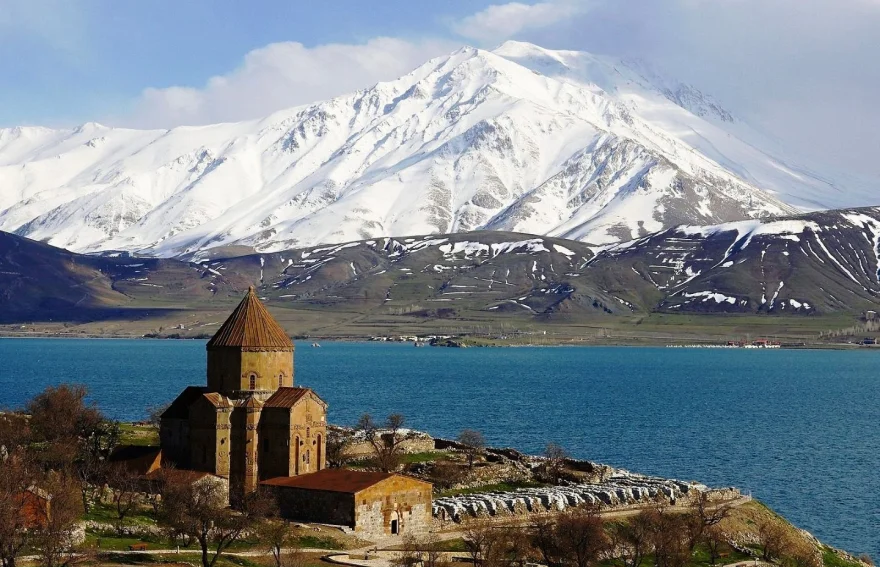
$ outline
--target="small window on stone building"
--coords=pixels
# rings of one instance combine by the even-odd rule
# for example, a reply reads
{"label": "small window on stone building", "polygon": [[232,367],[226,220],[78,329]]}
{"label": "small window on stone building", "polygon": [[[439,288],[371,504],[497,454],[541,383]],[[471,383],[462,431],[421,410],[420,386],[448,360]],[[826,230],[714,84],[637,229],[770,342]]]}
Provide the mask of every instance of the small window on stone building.
{"label": "small window on stone building", "polygon": [[252,373],[249,377],[249,389],[251,390],[255,390],[256,388],[256,375]]}
{"label": "small window on stone building", "polygon": [[278,386],[279,388],[283,387],[283,379],[284,375],[282,374],[280,374],[278,380]]}

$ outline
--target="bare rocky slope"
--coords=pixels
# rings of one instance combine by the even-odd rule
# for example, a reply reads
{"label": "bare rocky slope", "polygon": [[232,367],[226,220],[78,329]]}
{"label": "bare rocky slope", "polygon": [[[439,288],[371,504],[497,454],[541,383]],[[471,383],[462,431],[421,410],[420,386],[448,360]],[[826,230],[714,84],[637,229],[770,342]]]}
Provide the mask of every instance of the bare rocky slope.
{"label": "bare rocky slope", "polygon": [[704,227],[680,226],[623,244],[600,248],[558,238],[502,232],[483,232],[376,239],[268,253],[222,248],[177,259],[140,258],[124,254],[80,255],[0,232],[0,310],[6,320],[55,318],[150,317],[153,310],[224,306],[252,284],[258,285],[260,294],[271,306],[319,310],[361,310],[368,319],[401,313],[426,319],[457,318],[478,313],[485,319],[524,318],[537,321],[574,321],[650,312],[744,313],[800,316],[858,312],[876,308],[880,294],[880,207],[815,213],[769,221],[751,221]]}

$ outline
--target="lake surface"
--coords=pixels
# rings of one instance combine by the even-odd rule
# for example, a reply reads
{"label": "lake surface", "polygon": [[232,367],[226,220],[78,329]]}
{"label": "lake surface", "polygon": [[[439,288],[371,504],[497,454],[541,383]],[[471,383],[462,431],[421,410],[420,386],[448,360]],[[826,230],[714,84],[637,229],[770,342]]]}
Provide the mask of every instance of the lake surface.
{"label": "lake surface", "polygon": [[[324,343],[321,349],[297,344],[295,382],[315,389],[329,404],[330,422],[352,425],[364,411],[380,417],[392,412],[404,413],[410,425],[438,436],[453,437],[463,428],[480,429],[491,444],[539,454],[550,440],[559,443],[573,455],[640,472],[744,489],[831,545],[880,557],[880,352],[722,350],[643,348],[525,348],[479,349],[417,348],[408,345],[371,343]],[[145,408],[170,401],[185,385],[205,383],[204,341],[0,339],[0,406],[17,407],[46,386],[69,381],[88,385],[93,398],[108,415],[125,421],[145,418]]]}

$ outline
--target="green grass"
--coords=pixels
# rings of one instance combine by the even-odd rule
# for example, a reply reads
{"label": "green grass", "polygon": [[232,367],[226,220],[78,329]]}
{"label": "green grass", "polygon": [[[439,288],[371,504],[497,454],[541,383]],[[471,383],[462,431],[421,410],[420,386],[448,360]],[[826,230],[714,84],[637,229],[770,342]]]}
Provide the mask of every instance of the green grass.
{"label": "green grass", "polygon": [[159,446],[158,430],[152,426],[142,425],[131,423],[120,423],[120,434],[119,445],[149,446]]}
{"label": "green grass", "polygon": [[[99,503],[93,505],[88,513],[82,519],[114,525],[117,521],[118,516],[115,508],[111,505],[107,505]],[[155,525],[156,523],[151,511],[146,509],[135,510],[129,513],[124,520],[124,525],[141,525],[146,526]]]}
{"label": "green grass", "polygon": [[536,488],[548,485],[544,483],[527,481],[521,482],[504,482],[463,489],[448,490],[440,493],[439,497],[462,495],[475,494],[491,492],[509,492],[524,488]]}
{"label": "green grass", "polygon": [[344,549],[344,546],[338,541],[336,539],[329,536],[319,536],[308,535],[299,537],[299,545],[303,548],[339,550]]}
{"label": "green grass", "polygon": [[[400,455],[400,463],[405,465],[410,464],[432,462],[443,459],[448,458],[450,453],[446,451],[429,451],[431,452],[405,453]],[[372,468],[377,466],[374,457],[365,457],[347,462],[345,466],[353,468]]]}
{"label": "green grass", "polygon": [[401,462],[404,464],[410,464],[432,462],[447,458],[450,454],[445,451],[430,451],[432,452],[409,453],[401,455]]}
{"label": "green grass", "polygon": [[167,542],[147,542],[140,538],[134,537],[125,537],[105,536],[87,532],[85,542],[87,547],[96,549],[100,551],[127,551],[131,545],[146,543],[149,551],[150,548],[157,549],[167,549],[171,544]]}
{"label": "green grass", "polygon": [[825,548],[822,554],[823,562],[825,567],[863,567],[860,563],[847,560],[833,552],[830,548]]}

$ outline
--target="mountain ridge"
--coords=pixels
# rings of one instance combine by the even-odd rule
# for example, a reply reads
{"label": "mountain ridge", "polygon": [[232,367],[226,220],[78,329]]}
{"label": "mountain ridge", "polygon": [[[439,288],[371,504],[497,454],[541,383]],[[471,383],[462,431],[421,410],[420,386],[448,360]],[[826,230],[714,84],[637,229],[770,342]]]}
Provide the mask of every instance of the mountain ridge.
{"label": "mountain ridge", "polygon": [[606,325],[612,321],[653,314],[744,315],[787,318],[855,314],[876,309],[880,299],[880,207],[810,213],[773,220],[753,220],[710,226],[677,226],[627,243],[598,247],[554,237],[497,231],[378,238],[271,252],[219,247],[178,259],[139,257],[120,252],[84,256],[0,231],[0,312],[15,320],[153,317],[148,310],[211,310],[237,300],[250,285],[256,285],[260,295],[270,306],[315,314],[319,319],[334,314],[358,321],[415,321],[427,328],[444,319],[480,322],[491,327],[507,321],[545,325]]}
{"label": "mountain ridge", "polygon": [[[601,246],[640,237],[679,224],[704,224],[791,214],[797,210],[773,194],[782,190],[810,195],[827,190],[820,180],[804,177],[715,125],[739,123],[713,99],[695,89],[655,75],[653,84],[638,67],[578,52],[553,52],[527,44],[507,43],[494,52],[468,48],[431,60],[403,77],[330,100],[281,111],[259,120],[166,130],[111,129],[92,122],[66,132],[42,128],[0,129],[0,229],[82,252],[118,249],[167,258],[219,246],[244,245],[267,251],[397,234],[436,233],[489,229],[566,236]],[[546,58],[556,61],[548,71]]]}

